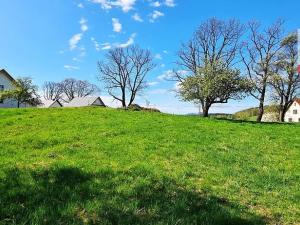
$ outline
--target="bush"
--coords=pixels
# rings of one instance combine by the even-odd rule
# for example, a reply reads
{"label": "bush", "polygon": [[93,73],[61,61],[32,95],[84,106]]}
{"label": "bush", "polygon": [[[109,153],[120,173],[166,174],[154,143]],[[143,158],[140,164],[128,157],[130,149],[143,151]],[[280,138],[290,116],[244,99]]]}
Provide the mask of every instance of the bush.
{"label": "bush", "polygon": [[142,111],[143,109],[144,108],[140,106],[137,104],[133,104],[127,107],[128,110],[137,111]]}
{"label": "bush", "polygon": [[149,108],[141,107],[141,106],[137,104],[133,104],[127,107],[127,110],[136,111],[140,111],[155,112],[159,112],[161,111],[155,108]]}

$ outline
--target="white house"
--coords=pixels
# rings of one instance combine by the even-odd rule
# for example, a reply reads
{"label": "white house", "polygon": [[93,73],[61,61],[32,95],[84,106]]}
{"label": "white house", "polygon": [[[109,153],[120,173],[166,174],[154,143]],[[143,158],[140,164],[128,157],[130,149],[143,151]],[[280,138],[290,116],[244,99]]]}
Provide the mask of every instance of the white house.
{"label": "white house", "polygon": [[296,99],[289,108],[285,116],[285,122],[300,122],[300,99]]}
{"label": "white house", "polygon": [[39,106],[37,107],[41,108],[58,108],[63,107],[63,104],[58,100],[49,100],[43,99],[41,100],[42,104]]}
{"label": "white house", "polygon": [[[15,88],[14,85],[14,79],[5,69],[1,69],[0,67],[0,91],[9,90],[11,90]],[[0,108],[14,108],[18,107],[18,103],[16,100],[10,99],[5,99],[7,100],[0,99]],[[20,107],[30,107],[30,106],[25,104],[21,104]]]}
{"label": "white house", "polygon": [[78,107],[95,106],[101,106],[105,107],[105,105],[100,97],[77,97],[79,98],[74,98],[71,102],[65,105],[65,107]]}

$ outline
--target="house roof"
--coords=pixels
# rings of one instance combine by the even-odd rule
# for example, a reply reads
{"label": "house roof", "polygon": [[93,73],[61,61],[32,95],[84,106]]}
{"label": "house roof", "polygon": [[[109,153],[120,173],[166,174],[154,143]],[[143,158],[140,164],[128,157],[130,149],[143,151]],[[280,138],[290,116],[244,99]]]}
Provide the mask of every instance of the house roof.
{"label": "house roof", "polygon": [[300,98],[295,99],[295,103],[296,101],[300,106]]}
{"label": "house roof", "polygon": [[68,107],[81,107],[90,106],[95,105],[93,104],[97,101],[95,100],[99,100],[101,105],[104,106],[105,106],[105,105],[101,99],[100,97],[77,97],[79,98],[74,98],[70,103],[65,106]]}
{"label": "house roof", "polygon": [[39,107],[44,108],[50,108],[54,103],[58,103],[61,107],[63,107],[62,103],[58,100],[51,100],[41,99],[42,103],[43,104]]}
{"label": "house roof", "polygon": [[16,80],[4,69],[0,68],[0,73],[5,74],[8,79],[13,82]]}

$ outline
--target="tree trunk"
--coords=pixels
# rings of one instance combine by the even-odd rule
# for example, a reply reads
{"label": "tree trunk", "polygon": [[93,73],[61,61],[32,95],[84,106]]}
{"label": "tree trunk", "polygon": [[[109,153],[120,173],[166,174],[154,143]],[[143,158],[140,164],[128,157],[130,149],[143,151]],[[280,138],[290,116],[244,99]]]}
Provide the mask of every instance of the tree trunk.
{"label": "tree trunk", "polygon": [[259,106],[259,111],[257,117],[257,122],[261,122],[262,120],[262,119],[264,112],[264,102],[261,98]]}
{"label": "tree trunk", "polygon": [[209,116],[208,111],[208,109],[203,109],[203,117],[208,117]]}
{"label": "tree trunk", "polygon": [[284,109],[280,109],[279,116],[279,122],[284,122],[284,120],[285,114]]}
{"label": "tree trunk", "polygon": [[20,101],[17,101],[17,108],[20,108]]}
{"label": "tree trunk", "polygon": [[264,112],[264,104],[266,89],[267,82],[268,81],[264,80],[264,85],[262,89],[261,95],[259,99],[259,110],[257,118],[257,122],[261,122],[262,120],[262,119]]}
{"label": "tree trunk", "polygon": [[124,88],[122,91],[122,107],[126,109],[127,108],[126,103],[126,91]]}
{"label": "tree trunk", "polygon": [[203,113],[202,111],[203,115],[203,117],[208,117],[209,115],[209,108],[210,108],[208,104],[206,102],[204,105],[203,103],[202,109]]}
{"label": "tree trunk", "polygon": [[281,109],[280,107],[280,117],[279,118],[280,122],[285,122],[285,116],[288,110],[290,105],[287,103],[288,101],[287,99],[286,102],[282,107]]}

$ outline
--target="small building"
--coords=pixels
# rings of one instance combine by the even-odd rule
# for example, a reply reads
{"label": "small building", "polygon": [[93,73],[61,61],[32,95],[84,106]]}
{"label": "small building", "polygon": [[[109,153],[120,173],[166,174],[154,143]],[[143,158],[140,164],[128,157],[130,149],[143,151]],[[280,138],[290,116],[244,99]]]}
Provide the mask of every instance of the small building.
{"label": "small building", "polygon": [[279,122],[279,113],[277,112],[267,112],[269,113],[264,113],[262,118],[262,122]]}
{"label": "small building", "polygon": [[41,108],[59,108],[63,107],[63,104],[58,100],[50,100],[42,99],[41,102],[42,100],[42,104],[38,107]]}
{"label": "small building", "polygon": [[[0,92],[3,91],[11,90],[15,89],[15,85],[14,84],[15,80],[5,69],[1,69],[0,67]],[[0,99],[0,108],[16,108],[18,107],[18,103],[16,100],[12,99]],[[24,108],[25,107],[31,107],[30,105],[26,104],[20,104],[19,108],[20,107]]]}
{"label": "small building", "polygon": [[81,97],[75,98],[67,104],[66,103],[65,107],[82,107],[93,106],[97,106],[106,107],[101,98],[99,97],[92,97],[88,96],[90,97]]}
{"label": "small building", "polygon": [[300,122],[300,99],[295,99],[294,101],[289,108],[285,115],[285,122]]}

